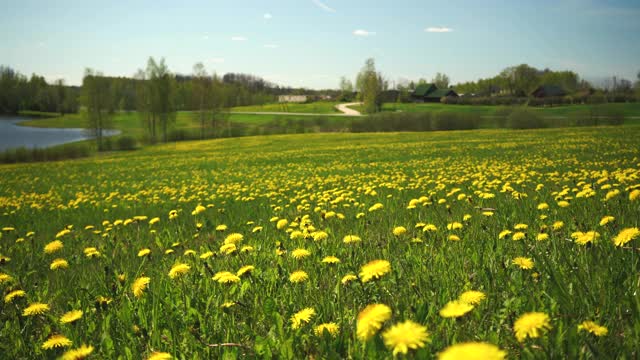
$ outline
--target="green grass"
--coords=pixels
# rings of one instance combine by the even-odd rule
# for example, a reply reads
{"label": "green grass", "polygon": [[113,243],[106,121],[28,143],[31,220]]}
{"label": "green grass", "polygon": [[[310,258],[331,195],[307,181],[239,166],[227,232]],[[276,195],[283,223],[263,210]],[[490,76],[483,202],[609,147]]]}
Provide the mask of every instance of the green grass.
{"label": "green grass", "polygon": [[280,104],[280,103],[260,105],[235,107],[230,110],[233,112],[281,112],[304,113],[329,114],[341,113],[334,107],[340,102],[336,102],[318,101],[320,102],[304,103],[294,103]]}
{"label": "green grass", "polygon": [[[0,353],[6,358],[57,358],[64,350],[43,350],[42,345],[53,333],[67,336],[76,348],[83,344],[94,346],[93,358],[148,358],[153,351],[167,352],[176,358],[392,358],[392,350],[385,346],[382,335],[396,324],[409,320],[425,326],[430,334],[423,347],[409,352],[416,358],[431,358],[456,342],[481,341],[493,344],[508,353],[509,358],[537,359],[546,358],[638,358],[640,297],[637,293],[640,237],[618,248],[612,241],[624,229],[640,226],[639,188],[640,126],[625,126],[513,131],[493,130],[417,133],[283,135],[175,143],[148,147],[136,152],[102,154],[95,158],[39,164],[0,165],[0,248],[3,297],[15,290],[24,290],[27,296],[1,302],[0,321],[3,325]],[[357,316],[368,304],[389,305],[393,314],[366,343],[357,338]],[[514,322],[528,311],[548,314],[550,327],[538,337],[519,342],[514,335]],[[440,310],[467,290],[481,291],[487,297],[466,314],[456,319],[441,317]],[[342,285],[344,275],[361,273],[362,266],[377,258],[390,262],[390,271],[364,283],[358,279]],[[256,268],[228,285],[211,279],[220,271],[235,272],[246,264]],[[602,338],[577,329],[587,319],[609,328]],[[290,318],[303,308],[313,308],[316,314],[296,330]],[[243,234],[236,251],[226,256],[220,248],[231,233]],[[24,317],[24,310],[33,302],[47,303],[51,310],[41,315]],[[341,327],[336,336],[314,333],[315,326],[332,321]],[[72,324],[62,324],[59,317],[71,310],[83,310],[83,318]],[[578,232],[598,231],[594,244],[578,245]],[[131,287],[139,277],[150,277],[149,286],[136,297]],[[188,264],[191,270],[173,280],[168,274],[175,264]],[[533,269],[523,270],[511,262],[518,256],[532,259]],[[289,282],[291,272],[304,270],[310,279],[298,284]],[[65,246],[50,254],[44,250],[56,238]],[[50,270],[54,259],[66,259],[67,269]],[[344,236],[359,235],[360,243],[344,244]],[[292,255],[300,247],[311,255],[297,260]],[[332,266],[321,261],[329,255],[341,260]],[[423,224],[434,224],[438,231],[423,232]],[[600,226],[603,216],[614,216],[614,221]],[[540,232],[550,235],[547,240],[536,240]],[[137,255],[142,248],[151,250],[148,256]],[[86,256],[92,246],[100,256]],[[461,223],[461,229],[447,229],[455,222]],[[505,229],[513,234],[498,238]],[[200,258],[210,250],[217,255]],[[215,230],[224,223],[226,231]]]}
{"label": "green grass", "polygon": [[[408,112],[414,112],[445,111],[469,113],[476,113],[482,116],[494,116],[497,110],[501,108],[500,106],[478,105],[450,105],[438,103],[385,103],[383,106],[383,111],[393,112],[397,111]],[[546,117],[563,116],[570,116],[584,112],[589,110],[589,105],[569,105],[565,106],[543,107],[529,107]],[[631,117],[640,117],[640,103],[615,103],[602,105],[609,109],[614,109],[621,112],[624,116]],[[352,108],[362,112],[363,106],[352,106]]]}

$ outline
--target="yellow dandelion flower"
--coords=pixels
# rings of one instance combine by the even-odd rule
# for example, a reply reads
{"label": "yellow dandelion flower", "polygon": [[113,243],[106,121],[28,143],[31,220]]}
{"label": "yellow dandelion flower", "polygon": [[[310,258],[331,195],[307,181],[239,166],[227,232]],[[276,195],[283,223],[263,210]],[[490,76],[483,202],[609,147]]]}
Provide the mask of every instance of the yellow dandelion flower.
{"label": "yellow dandelion flower", "polygon": [[72,345],[72,341],[63,335],[57,334],[50,337],[43,343],[41,348],[44,350],[48,350],[58,348],[67,347]]}
{"label": "yellow dandelion flower", "polygon": [[44,248],[44,252],[48,254],[50,254],[58,251],[62,249],[64,246],[61,240],[54,240],[46,245]]}
{"label": "yellow dandelion flower", "polygon": [[615,245],[619,247],[624,245],[633,240],[639,236],[640,236],[640,229],[635,227],[633,228],[626,228],[621,231],[618,235],[614,237],[613,241]]}
{"label": "yellow dandelion flower", "polygon": [[93,352],[94,348],[93,346],[83,345],[77,349],[73,349],[68,351],[63,354],[61,359],[64,360],[81,360],[85,359]]}
{"label": "yellow dandelion flower", "polygon": [[557,231],[563,228],[564,226],[564,222],[560,221],[557,221],[552,224],[552,229],[555,231]]}
{"label": "yellow dandelion flower", "polygon": [[629,201],[634,201],[640,199],[640,189],[636,189],[631,192],[630,191],[629,197]]}
{"label": "yellow dandelion flower", "polygon": [[384,206],[380,203],[376,203],[367,210],[370,212],[376,211],[382,209],[383,209]]}
{"label": "yellow dandelion flower", "polygon": [[328,238],[328,234],[326,232],[322,231],[318,231],[313,234],[313,240],[316,241],[320,241],[325,240]]}
{"label": "yellow dandelion flower", "polygon": [[242,266],[236,273],[237,276],[242,276],[245,274],[251,273],[255,268],[253,265],[244,265],[246,266]]}
{"label": "yellow dandelion flower", "polygon": [[541,334],[542,331],[551,329],[550,320],[549,316],[547,314],[539,312],[531,312],[524,314],[517,319],[514,324],[514,329],[516,337],[519,342],[523,342],[527,337],[534,338],[538,338]]}
{"label": "yellow dandelion flower", "polygon": [[463,224],[459,222],[454,222],[452,223],[448,223],[447,226],[447,230],[456,230],[461,229],[463,228]]}
{"label": "yellow dandelion flower", "polygon": [[514,226],[514,230],[524,230],[528,229],[528,225],[523,223],[519,223]]}
{"label": "yellow dandelion flower", "polygon": [[474,305],[459,300],[455,300],[447,303],[444,308],[441,309],[439,313],[441,317],[448,318],[455,318],[460,317],[474,309]]}
{"label": "yellow dandelion flower", "polygon": [[294,314],[290,319],[292,326],[293,329],[297,329],[299,328],[306,323],[309,323],[311,319],[315,314],[315,310],[312,308],[306,308]]}
{"label": "yellow dandelion flower", "polygon": [[545,233],[540,233],[536,236],[536,240],[539,241],[544,241],[549,239],[549,234]]}
{"label": "yellow dandelion flower", "polygon": [[347,244],[352,243],[356,243],[361,241],[361,239],[359,236],[355,235],[347,235],[343,238],[343,242]]}
{"label": "yellow dandelion flower", "polygon": [[311,255],[311,252],[305,249],[301,248],[297,248],[291,252],[291,256],[297,260],[298,260],[302,259]]}
{"label": "yellow dandelion flower", "polygon": [[137,255],[139,257],[143,257],[149,255],[151,252],[151,250],[147,248],[140,250]]}
{"label": "yellow dandelion flower", "polygon": [[228,244],[225,244],[220,247],[219,251],[220,253],[225,255],[229,255],[235,252],[237,249],[236,245],[232,243]]}
{"label": "yellow dandelion flower", "polygon": [[252,233],[257,233],[262,231],[263,229],[263,227],[261,226],[257,226],[252,229]]}
{"label": "yellow dandelion flower", "polygon": [[404,227],[402,226],[398,226],[394,228],[392,232],[394,234],[392,235],[399,236],[404,235],[407,231],[408,230]]}
{"label": "yellow dandelion flower", "polygon": [[585,245],[589,243],[595,243],[600,236],[599,232],[593,231],[589,231],[585,233],[577,232],[571,235],[578,235],[576,236],[576,240],[575,242],[580,245]]}
{"label": "yellow dandelion flower", "polygon": [[357,276],[353,274],[348,274],[344,276],[343,277],[341,280],[342,285],[345,285],[352,281],[357,280]]}
{"label": "yellow dandelion flower", "polygon": [[578,326],[578,330],[584,330],[597,336],[603,336],[607,335],[608,331],[606,327],[598,325],[598,324],[592,321],[585,321],[579,325]]}
{"label": "yellow dandelion flower", "polygon": [[44,313],[49,311],[50,309],[49,305],[48,304],[40,303],[33,303],[23,310],[22,316],[31,316],[44,314]]}
{"label": "yellow dandelion flower", "polygon": [[10,303],[16,298],[24,297],[26,296],[26,292],[22,290],[14,290],[6,295],[4,299],[5,303]]}
{"label": "yellow dandelion flower", "polygon": [[216,226],[215,230],[218,231],[222,232],[226,231],[228,227],[226,226],[228,225],[222,224],[217,226]]}
{"label": "yellow dandelion flower", "polygon": [[11,275],[4,273],[0,273],[0,284],[11,281],[13,279]]}
{"label": "yellow dandelion flower", "polygon": [[243,240],[243,235],[239,233],[232,233],[227,236],[224,241],[224,244],[236,244]]}
{"label": "yellow dandelion flower", "polygon": [[219,306],[224,309],[228,309],[236,305],[236,303],[231,301],[227,301],[229,302],[224,302],[224,303]]}
{"label": "yellow dandelion flower", "polygon": [[604,226],[614,221],[615,219],[615,217],[611,216],[604,216],[601,220],[599,224],[600,226]]}
{"label": "yellow dandelion flower", "polygon": [[338,334],[340,329],[339,325],[333,322],[328,322],[330,323],[324,323],[319,325],[314,328],[314,332],[316,336],[322,336],[326,330],[332,337],[336,337]]}
{"label": "yellow dandelion flower", "polygon": [[150,282],[150,277],[138,277],[133,283],[131,287],[133,293],[136,298],[139,298],[143,296],[146,289],[147,289]]}
{"label": "yellow dandelion flower", "polygon": [[530,258],[521,257],[517,257],[512,260],[512,264],[518,266],[522,269],[527,270],[531,269],[534,267],[534,263],[532,259]]}
{"label": "yellow dandelion flower", "polygon": [[50,270],[64,269],[68,268],[68,262],[64,259],[59,258],[54,260],[53,260],[50,266]]}
{"label": "yellow dandelion flower", "polygon": [[159,222],[160,220],[160,218],[159,217],[155,217],[150,220],[149,221],[149,225],[153,225]]}
{"label": "yellow dandelion flower", "polygon": [[500,238],[498,239],[503,239],[507,236],[513,233],[511,232],[513,231],[511,231],[507,229],[508,230],[504,230],[500,232],[498,237]]}
{"label": "yellow dandelion flower", "polygon": [[334,256],[326,256],[326,257],[322,259],[322,263],[333,264],[335,264],[340,263],[340,259]]}
{"label": "yellow dandelion flower", "polygon": [[383,260],[373,260],[366,264],[361,267],[360,276],[362,282],[365,283],[373,279],[378,279],[391,271],[391,265],[389,261]]}
{"label": "yellow dandelion flower", "polygon": [[440,353],[438,355],[438,360],[502,360],[506,358],[507,352],[492,344],[479,342],[467,342],[465,343],[461,343],[450,346]]}
{"label": "yellow dandelion flower", "polygon": [[3,226],[2,231],[8,232],[15,231],[15,228],[13,227],[4,227]]}
{"label": "yellow dandelion flower", "polygon": [[254,247],[249,245],[246,245],[242,247],[240,251],[242,253],[246,253],[254,251]]}
{"label": "yellow dandelion flower", "polygon": [[464,292],[460,295],[458,299],[462,302],[474,305],[476,305],[486,298],[486,296],[483,292],[479,291],[470,290]]}
{"label": "yellow dandelion flower", "polygon": [[516,241],[523,240],[526,236],[527,235],[523,232],[517,232],[512,235],[512,240]]}
{"label": "yellow dandelion flower", "polygon": [[56,234],[55,238],[59,238],[64,236],[70,233],[71,231],[69,229],[65,229],[63,230],[62,230]]}
{"label": "yellow dandelion flower", "polygon": [[216,281],[221,284],[231,284],[240,282],[241,278],[237,275],[228,271],[223,271],[216,273],[212,278],[212,280]]}
{"label": "yellow dandelion flower", "polygon": [[288,221],[285,219],[281,219],[277,221],[276,226],[277,229],[280,230],[284,229],[288,224]]}
{"label": "yellow dandelion flower", "polygon": [[538,210],[547,210],[549,207],[550,206],[546,203],[540,203],[537,207]]}
{"label": "yellow dandelion flower", "polygon": [[186,256],[191,256],[196,255],[196,252],[195,251],[191,249],[188,249],[184,251],[183,255]]}
{"label": "yellow dandelion flower", "polygon": [[465,214],[463,217],[463,221],[467,222],[467,221],[471,220],[472,216],[469,214]]}
{"label": "yellow dandelion flower", "polygon": [[60,319],[60,322],[64,324],[68,323],[72,323],[82,318],[83,314],[83,311],[79,310],[72,310],[62,315]]}
{"label": "yellow dandelion flower", "polygon": [[[203,206],[199,204],[199,206],[198,204],[194,210],[193,210],[191,214],[195,216],[205,211],[206,209],[207,208]],[[176,214],[177,216],[177,212],[174,210],[173,210]]]}
{"label": "yellow dandelion flower", "polygon": [[486,217],[490,217],[494,215],[494,212],[490,211],[484,211],[483,210],[482,215]]}
{"label": "yellow dandelion flower", "polygon": [[436,226],[433,224],[428,224],[423,227],[423,232],[436,232],[438,230]]}
{"label": "yellow dandelion flower", "polygon": [[459,236],[452,234],[448,236],[448,240],[451,241],[459,241],[461,240]]}
{"label": "yellow dandelion flower", "polygon": [[150,354],[150,356],[146,359],[149,360],[168,360],[172,359],[172,357],[169,353],[165,352],[154,352]]}
{"label": "yellow dandelion flower", "polygon": [[426,327],[412,321],[408,320],[407,321],[400,323],[394,325],[383,333],[382,337],[386,346],[393,350],[393,355],[402,354],[407,354],[409,350],[415,350],[424,347],[426,342],[429,340],[429,334]]}
{"label": "yellow dandelion flower", "polygon": [[392,312],[391,308],[383,304],[370,304],[361,311],[360,312],[357,317],[357,327],[356,331],[358,339],[364,342],[368,340],[376,334],[382,327],[384,322],[390,319]]}
{"label": "yellow dandelion flower", "polygon": [[564,208],[569,206],[571,204],[567,201],[561,200],[563,201],[558,201],[557,204],[559,207]]}
{"label": "yellow dandelion flower", "polygon": [[168,274],[171,279],[174,279],[186,274],[190,271],[191,267],[187,264],[183,263],[179,263],[179,264],[174,265],[170,270]]}
{"label": "yellow dandelion flower", "polygon": [[305,281],[309,278],[307,273],[304,271],[300,270],[292,272],[289,277],[289,281],[292,283],[300,283]]}
{"label": "yellow dandelion flower", "polygon": [[210,251],[208,251],[204,253],[199,256],[199,258],[205,260],[203,259],[207,259],[215,254],[213,253],[215,252]]}

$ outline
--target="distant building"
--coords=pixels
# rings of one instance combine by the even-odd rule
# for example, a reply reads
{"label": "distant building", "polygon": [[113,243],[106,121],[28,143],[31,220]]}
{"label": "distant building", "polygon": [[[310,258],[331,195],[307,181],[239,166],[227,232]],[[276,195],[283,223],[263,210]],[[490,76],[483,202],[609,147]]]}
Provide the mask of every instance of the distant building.
{"label": "distant building", "polygon": [[537,98],[554,97],[561,97],[567,95],[567,92],[559,86],[555,85],[541,85],[534,90],[530,95]]}
{"label": "distant building", "polygon": [[304,103],[308,101],[308,96],[306,95],[279,95],[278,98],[278,102],[281,103]]}
{"label": "distant building", "polygon": [[454,90],[450,89],[438,89],[435,84],[419,84],[415,89],[411,95],[411,99],[415,102],[440,102],[443,97],[458,97],[458,94]]}

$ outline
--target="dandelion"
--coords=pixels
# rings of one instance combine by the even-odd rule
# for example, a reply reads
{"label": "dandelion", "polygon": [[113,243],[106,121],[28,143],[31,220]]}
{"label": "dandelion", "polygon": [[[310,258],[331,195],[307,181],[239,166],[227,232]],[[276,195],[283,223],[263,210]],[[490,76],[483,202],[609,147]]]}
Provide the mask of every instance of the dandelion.
{"label": "dandelion", "polygon": [[322,259],[322,263],[331,264],[335,264],[340,263],[340,259],[334,256],[326,256],[326,257]]}
{"label": "dandelion", "polygon": [[140,250],[137,255],[139,257],[143,257],[149,255],[151,252],[151,250],[147,248]]}
{"label": "dandelion", "polygon": [[300,270],[292,272],[289,277],[289,281],[292,283],[300,283],[305,281],[309,278],[307,273],[304,271]]}
{"label": "dandelion", "polygon": [[640,189],[634,189],[629,195],[629,201],[634,201],[640,199]]}
{"label": "dandelion", "polygon": [[460,317],[471,311],[474,307],[474,305],[459,300],[455,300],[447,303],[444,308],[441,309],[439,313],[441,317],[448,318],[455,318]]}
{"label": "dandelion", "polygon": [[373,260],[366,264],[361,267],[360,276],[361,282],[365,283],[373,279],[377,279],[381,277],[391,271],[391,265],[389,261],[383,260]]}
{"label": "dandelion", "polygon": [[83,345],[77,349],[73,349],[68,351],[63,354],[61,359],[64,360],[82,360],[86,358],[93,352],[94,348],[93,346]]}
{"label": "dandelion", "polygon": [[212,278],[212,280],[216,281],[221,284],[230,284],[237,283],[241,280],[239,276],[228,271],[223,271],[216,273]]}
{"label": "dandelion", "polygon": [[150,220],[149,221],[149,225],[153,225],[159,222],[160,220],[160,218],[159,217],[155,217]]}
{"label": "dandelion", "polygon": [[514,230],[524,230],[528,229],[528,225],[523,223],[519,223],[514,226]]}
{"label": "dandelion", "polygon": [[526,236],[527,235],[523,232],[517,232],[512,235],[512,240],[515,241],[523,240]]}
{"label": "dandelion", "polygon": [[486,298],[486,296],[483,292],[479,291],[469,290],[471,291],[466,291],[464,292],[460,295],[458,300],[462,302],[474,305],[476,305]]}
{"label": "dandelion", "polygon": [[239,233],[232,233],[227,236],[224,241],[224,244],[236,244],[243,240],[243,235]]}
{"label": "dandelion", "polygon": [[284,229],[288,224],[288,221],[285,219],[281,219],[277,221],[276,226],[277,229],[280,230]]}
{"label": "dandelion", "polygon": [[361,311],[360,312],[357,317],[357,328],[356,330],[358,339],[364,342],[368,340],[376,334],[382,327],[383,323],[391,318],[392,311],[387,305],[381,304],[370,304]]}
{"label": "dandelion", "polygon": [[314,309],[309,307],[302,310],[294,314],[290,319],[292,326],[293,329],[297,329],[299,328],[306,323],[309,323],[311,319],[316,313]]}
{"label": "dandelion", "polygon": [[149,360],[168,360],[172,359],[172,357],[169,353],[165,352],[154,352],[150,354],[150,356],[146,359]]}
{"label": "dandelion", "polygon": [[563,228],[564,226],[564,222],[560,221],[557,221],[552,224],[552,229],[555,231],[557,231]]}
{"label": "dandelion", "polygon": [[451,223],[448,223],[447,225],[447,229],[450,230],[454,230],[461,229],[463,228],[463,224],[459,222],[455,222]]}
{"label": "dandelion", "polygon": [[557,205],[562,208],[568,207],[570,204],[569,202],[562,200],[563,201],[558,201]]}
{"label": "dandelion", "polygon": [[392,235],[399,236],[404,235],[407,231],[407,229],[406,228],[402,226],[397,226],[399,227],[395,227],[392,232],[394,234]]}
{"label": "dandelion", "polygon": [[299,260],[300,260],[311,255],[311,252],[305,249],[301,248],[297,248],[291,252],[291,255],[294,259]]}
{"label": "dandelion", "polygon": [[394,325],[382,334],[382,337],[386,346],[393,350],[393,356],[397,355],[398,353],[407,354],[409,350],[415,350],[424,347],[426,342],[429,340],[429,334],[427,331],[426,327],[409,320],[405,321],[405,322]]}
{"label": "dandelion", "polygon": [[254,251],[254,247],[249,245],[246,245],[242,247],[240,251],[242,253],[246,253]]}
{"label": "dandelion", "polygon": [[210,251],[206,251],[208,252],[202,253],[199,257],[199,258],[204,260],[210,258],[208,257],[212,257],[214,254],[214,252]]}
{"label": "dandelion", "polygon": [[150,277],[138,277],[133,283],[131,287],[133,293],[136,298],[139,298],[143,296],[146,289],[147,289],[150,282]]}
{"label": "dandelion", "polygon": [[514,324],[514,329],[516,337],[519,342],[523,342],[527,337],[534,338],[538,338],[541,334],[542,331],[551,329],[550,320],[547,314],[539,312],[532,312],[524,314],[517,319]]}
{"label": "dandelion", "polygon": [[215,230],[221,232],[222,232],[226,231],[228,227],[226,226],[228,225],[222,224],[217,226],[216,226]]}
{"label": "dandelion", "polygon": [[70,233],[71,231],[69,229],[65,229],[57,233],[55,237],[56,239],[64,236]]}
{"label": "dandelion", "polygon": [[325,240],[328,238],[328,234],[326,232],[322,231],[318,231],[313,234],[313,240],[316,241],[320,241]]}
{"label": "dandelion", "polygon": [[451,241],[459,241],[461,240],[459,236],[452,234],[448,236],[448,240]]}
{"label": "dandelion", "polygon": [[183,275],[187,274],[191,268],[188,264],[183,263],[179,263],[179,264],[174,265],[170,270],[168,274],[171,279],[175,279],[182,276]]}
{"label": "dandelion", "polygon": [[540,203],[537,207],[538,210],[547,210],[549,207],[550,206],[546,203]]}
{"label": "dandelion", "polygon": [[4,299],[5,303],[10,303],[16,298],[24,297],[26,296],[26,292],[22,290],[14,290],[6,295]]}
{"label": "dandelion", "polygon": [[59,258],[54,260],[53,260],[50,266],[50,270],[64,269],[68,268],[68,262],[64,259]]}
{"label": "dandelion", "polygon": [[498,237],[500,238],[498,239],[503,239],[507,236],[513,233],[511,232],[513,231],[511,231],[507,229],[508,230],[504,230],[500,232]]}
{"label": "dandelion", "polygon": [[605,197],[605,201],[607,201],[619,195],[621,190],[615,189],[608,192]]}
{"label": "dandelion", "polygon": [[72,323],[80,319],[83,315],[83,311],[79,310],[73,310],[68,312],[61,316],[60,321],[62,324]]}
{"label": "dandelion", "polygon": [[11,281],[13,279],[11,275],[4,273],[0,273],[0,284]]}
{"label": "dandelion", "polygon": [[343,241],[345,244],[356,243],[361,241],[361,239],[359,236],[353,235],[346,235],[343,239]]}
{"label": "dandelion", "polygon": [[54,240],[46,245],[44,248],[44,252],[48,254],[51,254],[60,250],[64,247],[62,241],[58,240]]}
{"label": "dandelion", "polygon": [[501,360],[505,359],[507,355],[506,351],[500,350],[500,348],[492,344],[479,342],[468,342],[464,343],[461,343],[450,346],[440,353],[438,355],[438,360]]}
{"label": "dandelion", "polygon": [[424,232],[435,232],[437,231],[437,227],[433,224],[428,224],[424,226],[423,231]]}
{"label": "dandelion", "polygon": [[532,259],[530,258],[521,257],[517,257],[512,260],[512,264],[518,266],[522,269],[527,270],[531,269],[534,267],[534,263]]}
{"label": "dandelion", "polygon": [[314,332],[316,336],[322,336],[326,330],[332,337],[336,337],[338,334],[340,329],[339,325],[333,322],[328,322],[330,323],[324,323],[319,325],[314,328]]}
{"label": "dandelion", "polygon": [[236,245],[232,243],[228,244],[226,244],[221,246],[219,250],[220,253],[225,255],[229,255],[233,253],[237,250]]}
{"label": "dandelion", "polygon": [[191,256],[196,255],[196,252],[195,251],[191,249],[188,249],[184,251],[183,255],[186,256]]}
{"label": "dandelion", "polygon": [[571,235],[577,235],[576,238],[576,243],[580,245],[585,245],[591,243],[595,243],[600,236],[599,232],[593,231],[589,231],[585,233],[577,232]]}
{"label": "dandelion", "polygon": [[615,217],[611,216],[604,216],[601,220],[599,224],[600,226],[604,226],[614,221],[615,219]]}
{"label": "dandelion", "polygon": [[57,334],[50,337],[43,343],[41,348],[44,350],[48,350],[58,348],[71,346],[73,342],[66,337],[62,335]]}
{"label": "dandelion", "polygon": [[40,303],[33,303],[23,310],[22,316],[26,317],[27,316],[31,316],[44,314],[50,310],[50,308],[48,304]]}
{"label": "dandelion", "polygon": [[253,265],[244,265],[246,266],[242,266],[236,273],[236,275],[240,277],[244,275],[244,274],[248,274],[252,272],[255,268]]}
{"label": "dandelion", "polygon": [[225,309],[229,309],[234,306],[236,305],[236,303],[232,301],[227,301],[220,305],[221,308]]}
{"label": "dandelion", "polygon": [[376,211],[382,209],[383,209],[383,205],[380,203],[376,203],[367,210],[370,212]]}
{"label": "dandelion", "polygon": [[195,209],[192,211],[192,215],[197,215],[205,211],[206,209],[207,208],[201,205],[197,205]]}
{"label": "dandelion", "polygon": [[545,233],[540,233],[536,236],[536,240],[539,241],[544,241],[549,239],[549,234]]}
{"label": "dandelion", "polygon": [[578,330],[584,330],[597,336],[603,336],[607,335],[608,331],[606,327],[598,325],[598,324],[592,321],[585,321],[579,325],[578,326]]}
{"label": "dandelion", "polygon": [[343,277],[341,280],[341,284],[344,285],[345,285],[352,281],[357,280],[357,276],[353,274],[348,274],[344,276]]}
{"label": "dandelion", "polygon": [[614,237],[613,241],[615,245],[619,247],[623,246],[636,238],[640,235],[640,229],[636,227],[632,228],[626,228],[621,231],[618,235]]}

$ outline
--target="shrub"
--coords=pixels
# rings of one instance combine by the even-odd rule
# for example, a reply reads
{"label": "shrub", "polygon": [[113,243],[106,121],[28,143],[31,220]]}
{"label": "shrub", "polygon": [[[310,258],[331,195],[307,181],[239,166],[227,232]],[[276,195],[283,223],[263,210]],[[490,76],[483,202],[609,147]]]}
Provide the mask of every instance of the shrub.
{"label": "shrub", "polygon": [[544,121],[535,111],[528,109],[524,107],[520,107],[516,109],[508,116],[507,121],[508,127],[512,129],[529,129],[542,128],[546,125]]}
{"label": "shrub", "polygon": [[118,149],[121,150],[135,150],[137,147],[137,142],[135,138],[131,136],[121,136],[117,141]]}

